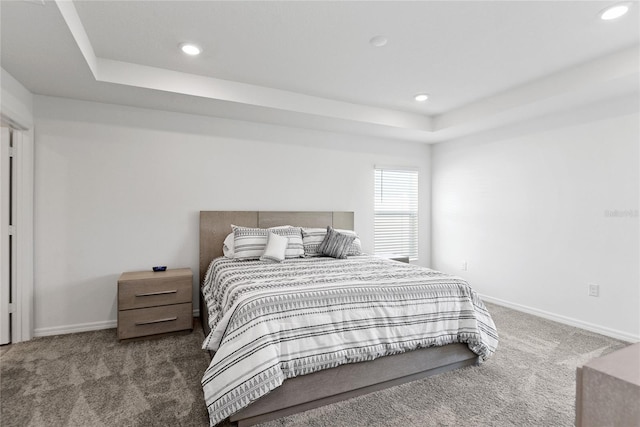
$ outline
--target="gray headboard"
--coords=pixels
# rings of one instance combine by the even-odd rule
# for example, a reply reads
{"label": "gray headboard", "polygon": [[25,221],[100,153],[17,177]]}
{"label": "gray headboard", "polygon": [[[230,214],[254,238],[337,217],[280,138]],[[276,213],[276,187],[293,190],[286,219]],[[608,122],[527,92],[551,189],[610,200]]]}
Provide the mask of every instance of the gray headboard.
{"label": "gray headboard", "polygon": [[323,227],[330,226],[343,229],[354,230],[354,212],[335,212],[331,211],[319,212],[261,211],[200,211],[200,227],[199,240],[200,244],[199,259],[199,283],[202,284],[207,269],[212,259],[223,255],[222,247],[224,239],[231,231],[231,224],[248,227],[254,227],[265,228],[283,225],[289,225],[305,227]]}

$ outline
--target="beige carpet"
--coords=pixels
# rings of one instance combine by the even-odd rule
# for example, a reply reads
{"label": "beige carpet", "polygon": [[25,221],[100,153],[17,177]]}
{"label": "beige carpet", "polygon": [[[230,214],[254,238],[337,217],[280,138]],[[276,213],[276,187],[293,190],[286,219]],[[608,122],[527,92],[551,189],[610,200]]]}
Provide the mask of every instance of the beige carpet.
{"label": "beige carpet", "polygon": [[[5,426],[207,426],[208,420],[199,381],[207,365],[207,357],[200,349],[202,331],[198,326],[193,333],[122,344],[117,342],[115,330],[110,330],[43,338],[0,348],[0,425]],[[488,304],[501,336],[500,346],[495,356],[479,367],[472,367],[396,387],[267,423],[263,427],[290,426],[379,426],[571,426],[574,420],[575,368],[593,358],[625,346],[622,342],[494,305]]]}

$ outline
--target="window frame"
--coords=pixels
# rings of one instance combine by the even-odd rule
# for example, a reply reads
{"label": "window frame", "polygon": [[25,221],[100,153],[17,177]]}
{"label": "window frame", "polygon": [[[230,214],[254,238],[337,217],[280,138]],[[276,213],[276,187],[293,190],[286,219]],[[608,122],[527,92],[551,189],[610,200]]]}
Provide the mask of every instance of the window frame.
{"label": "window frame", "polygon": [[[409,257],[410,261],[419,261],[419,233],[420,225],[419,221],[420,183],[420,169],[411,167],[386,166],[374,165],[374,255],[391,254]],[[395,206],[390,201],[386,207],[380,205],[382,195],[385,191],[384,186],[384,172],[391,173],[386,179],[392,178],[394,174],[399,175],[406,174],[405,178],[396,176],[386,191],[398,200]],[[381,229],[380,218],[384,216],[397,217],[396,225],[393,220],[389,221],[386,227]],[[395,242],[388,236],[397,232],[401,233],[400,240]],[[407,197],[403,197],[406,191],[412,192]],[[403,188],[402,181],[407,180],[407,185]],[[387,238],[381,237],[381,233],[387,234]]]}

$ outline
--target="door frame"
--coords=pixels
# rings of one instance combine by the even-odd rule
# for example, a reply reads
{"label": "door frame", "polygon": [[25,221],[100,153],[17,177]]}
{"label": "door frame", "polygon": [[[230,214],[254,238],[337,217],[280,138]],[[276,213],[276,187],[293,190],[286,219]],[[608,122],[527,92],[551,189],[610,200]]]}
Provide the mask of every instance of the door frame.
{"label": "door frame", "polygon": [[34,324],[34,228],[34,135],[32,118],[22,116],[9,109],[3,102],[0,117],[1,122],[13,129],[15,139],[14,150],[14,162],[16,185],[15,204],[16,252],[16,285],[13,289],[13,310],[11,335],[12,343],[30,340],[33,336]]}

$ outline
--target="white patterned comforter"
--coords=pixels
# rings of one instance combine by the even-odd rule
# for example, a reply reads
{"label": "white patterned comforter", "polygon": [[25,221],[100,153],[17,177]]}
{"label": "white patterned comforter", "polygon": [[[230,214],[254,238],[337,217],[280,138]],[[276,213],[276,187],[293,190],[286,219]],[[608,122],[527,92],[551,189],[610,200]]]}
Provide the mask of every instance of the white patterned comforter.
{"label": "white patterned comforter", "polygon": [[479,297],[464,280],[422,267],[366,256],[357,256],[342,260],[327,258],[288,259],[281,263],[270,263],[259,261],[239,261],[220,257],[211,263],[203,284],[203,294],[208,308],[211,331],[202,347],[217,351],[201,382],[212,426],[216,424],[282,384],[285,379],[345,364],[363,361],[425,347],[444,345],[457,342],[464,343],[483,360],[491,356],[497,347],[498,337],[493,321]]}

